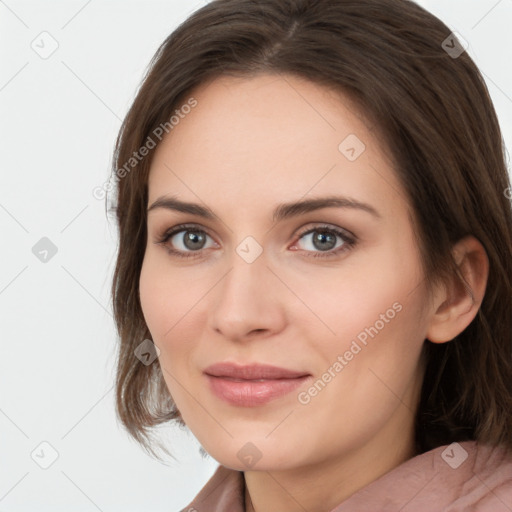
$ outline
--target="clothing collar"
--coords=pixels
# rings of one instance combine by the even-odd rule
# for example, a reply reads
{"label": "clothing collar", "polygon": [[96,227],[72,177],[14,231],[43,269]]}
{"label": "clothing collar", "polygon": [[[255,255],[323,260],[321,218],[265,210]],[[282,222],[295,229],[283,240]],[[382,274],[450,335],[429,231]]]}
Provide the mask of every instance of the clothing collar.
{"label": "clothing collar", "polygon": [[[444,510],[457,511],[475,510],[477,505],[479,512],[512,512],[512,455],[506,452],[504,448],[478,444],[472,440],[439,447],[414,457],[388,472],[358,491],[330,511],[333,512],[423,512]],[[188,507],[181,512],[245,512],[245,482],[243,472],[220,465],[210,479]]]}

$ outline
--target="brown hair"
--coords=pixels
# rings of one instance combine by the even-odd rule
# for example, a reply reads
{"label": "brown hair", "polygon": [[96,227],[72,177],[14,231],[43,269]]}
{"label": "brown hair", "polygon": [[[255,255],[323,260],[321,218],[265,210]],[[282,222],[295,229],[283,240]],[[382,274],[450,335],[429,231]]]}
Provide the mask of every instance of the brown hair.
{"label": "brown hair", "polygon": [[152,428],[173,419],[184,424],[170,396],[159,364],[143,365],[134,354],[135,347],[151,336],[142,315],[138,285],[146,244],[147,181],[153,151],[127,170],[126,163],[146,142],[157,127],[165,124],[194,88],[222,75],[250,77],[260,73],[292,74],[343,93],[357,103],[360,112],[375,123],[391,156],[397,173],[411,206],[428,289],[440,279],[461,278],[451,254],[452,245],[467,234],[475,236],[486,249],[490,266],[486,294],[474,321],[452,341],[440,345],[425,341],[426,372],[416,419],[417,453],[456,441],[473,440],[512,447],[512,216],[504,145],[494,107],[481,75],[466,51],[457,56],[448,51],[459,46],[444,23],[410,0],[214,0],[187,18],[161,45],[152,60],[137,95],[123,123],[116,144],[113,162],[117,183],[115,211],[120,237],[112,290],[115,320],[120,338],[116,383],[117,415],[130,434],[154,456]]}

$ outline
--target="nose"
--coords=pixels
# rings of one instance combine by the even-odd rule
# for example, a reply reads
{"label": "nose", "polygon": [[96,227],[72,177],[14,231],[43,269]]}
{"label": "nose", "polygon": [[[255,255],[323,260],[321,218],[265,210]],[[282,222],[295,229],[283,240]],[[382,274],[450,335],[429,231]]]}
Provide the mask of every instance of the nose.
{"label": "nose", "polygon": [[266,337],[281,331],[286,326],[286,290],[283,284],[275,275],[278,271],[269,269],[264,251],[255,261],[249,263],[235,253],[231,260],[231,267],[225,276],[212,291],[211,304],[209,311],[209,325],[216,333],[234,341],[247,341],[255,338]]}

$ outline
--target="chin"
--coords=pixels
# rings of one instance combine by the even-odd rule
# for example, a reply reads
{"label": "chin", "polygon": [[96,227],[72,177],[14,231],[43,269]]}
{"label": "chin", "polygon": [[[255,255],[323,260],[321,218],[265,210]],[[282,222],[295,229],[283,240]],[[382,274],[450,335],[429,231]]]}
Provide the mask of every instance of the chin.
{"label": "chin", "polygon": [[273,471],[288,470],[306,463],[303,443],[297,443],[288,437],[288,445],[284,439],[279,437],[271,440],[262,436],[248,436],[239,436],[221,441],[209,439],[209,443],[201,444],[208,454],[223,466],[239,471],[247,471],[251,470],[262,471]]}

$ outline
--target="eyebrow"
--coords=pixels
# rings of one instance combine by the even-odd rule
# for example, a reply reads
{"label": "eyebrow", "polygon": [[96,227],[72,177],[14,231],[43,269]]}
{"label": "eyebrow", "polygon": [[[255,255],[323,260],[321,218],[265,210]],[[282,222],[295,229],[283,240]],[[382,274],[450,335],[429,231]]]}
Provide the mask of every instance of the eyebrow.
{"label": "eyebrow", "polygon": [[[278,222],[289,218],[321,209],[330,207],[345,208],[358,210],[366,212],[379,219],[382,217],[378,211],[370,205],[352,198],[340,196],[329,196],[325,197],[315,198],[280,204],[273,210],[273,222]],[[163,196],[155,200],[147,210],[148,213],[156,209],[162,208],[191,214],[208,219],[213,220],[217,217],[210,208],[194,203],[179,200],[175,197]]]}

